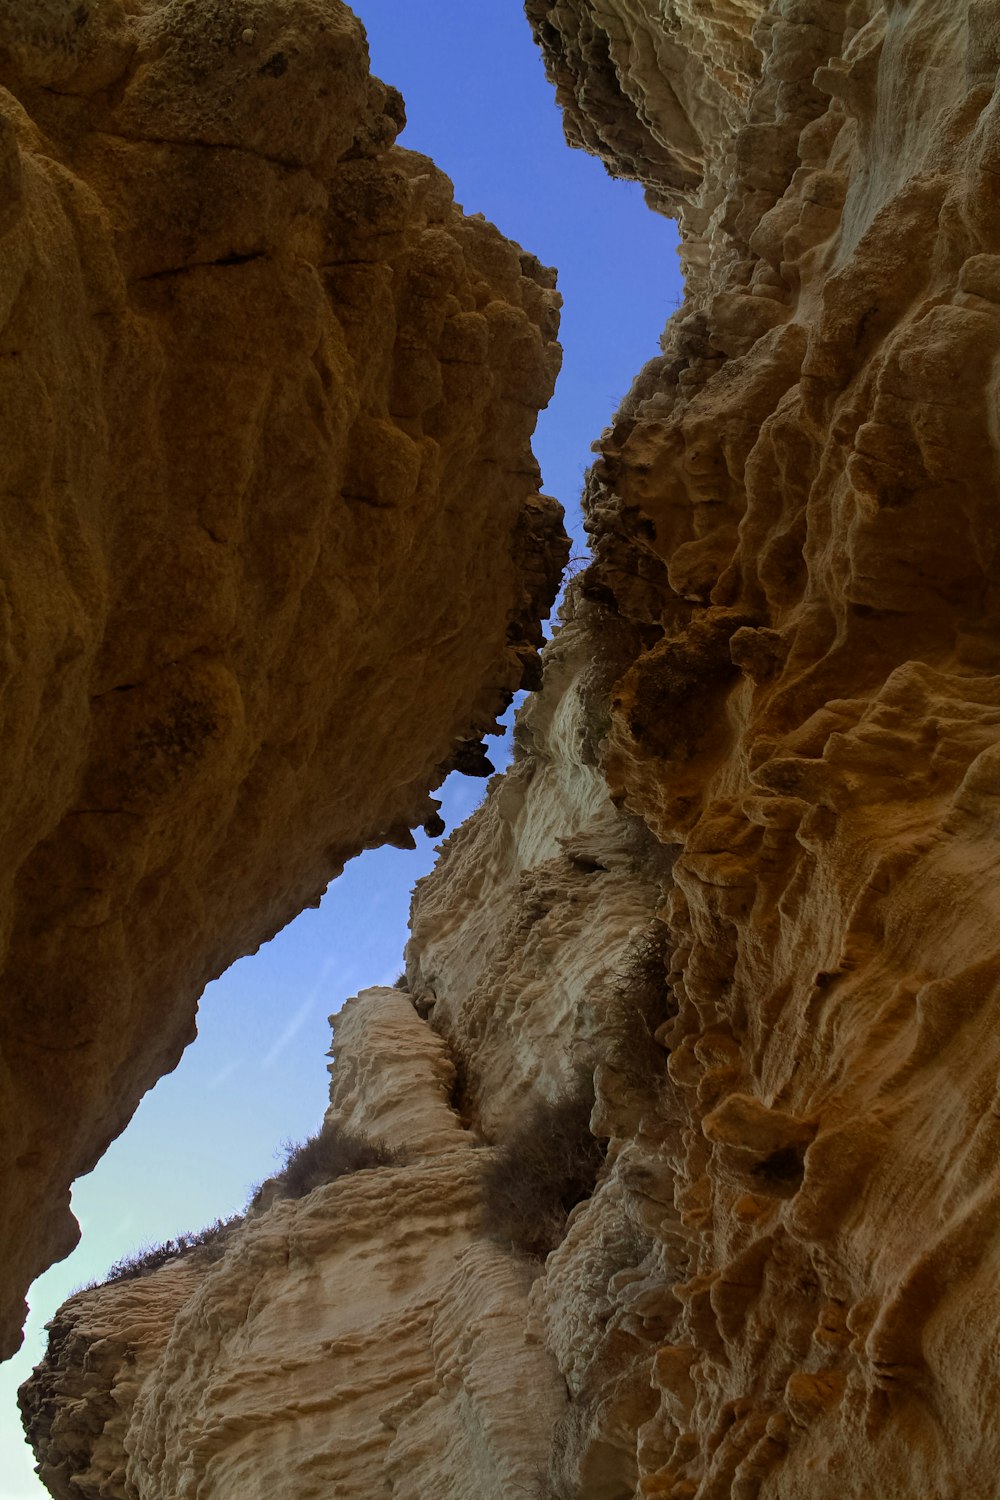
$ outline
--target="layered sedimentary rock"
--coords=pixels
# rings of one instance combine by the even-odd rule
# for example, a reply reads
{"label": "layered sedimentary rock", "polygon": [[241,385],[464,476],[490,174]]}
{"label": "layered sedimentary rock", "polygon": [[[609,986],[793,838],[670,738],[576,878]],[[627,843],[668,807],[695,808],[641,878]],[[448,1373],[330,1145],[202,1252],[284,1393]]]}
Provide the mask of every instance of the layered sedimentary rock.
{"label": "layered sedimentary rock", "polygon": [[[546,684],[521,721],[517,760],[417,893],[406,977],[415,1011],[451,1053],[459,1120],[488,1143],[587,1071],[595,1081],[594,1133],[609,1143],[598,1183],[537,1275],[521,1324],[528,1348],[540,1341],[556,1363],[520,1401],[525,1420],[550,1397],[551,1430],[536,1493],[573,1500],[867,1500],[996,1495],[1000,1225],[997,1156],[1000,993],[997,912],[1000,685],[995,352],[1000,345],[1000,4],[993,0],[529,1],[528,9],[575,138],[681,215],[691,276],[688,300],[603,439],[586,498],[595,554],[547,656]],[[38,1380],[52,1382],[47,1434],[72,1407],[83,1367],[55,1353]],[[169,1379],[154,1363],[142,1391],[166,1402]],[[68,1450],[53,1436],[38,1448],[53,1472]],[[496,1244],[495,1282],[519,1260]],[[485,1468],[438,1492],[475,1492]],[[133,1464],[129,1480],[141,1498],[155,1481]],[[216,1399],[207,1372],[188,1406]],[[200,1492],[224,1500],[240,1492],[221,1480]],[[72,1314],[86,1330],[99,1293]],[[383,1465],[383,1492],[406,1493]]]}
{"label": "layered sedimentary rock", "polygon": [[[607,438],[589,490],[599,558],[585,586],[657,638],[614,687],[604,770],[616,801],[677,850],[667,914],[676,946],[669,980],[677,1002],[657,1156],[676,1184],[659,1238],[663,1330],[652,1351],[658,1407],[638,1430],[637,1460],[645,1494],[716,1496],[992,1495],[997,1464],[991,1348],[998,1319],[996,818],[1000,691],[996,578],[998,452],[994,416],[1000,258],[996,181],[1000,5],[913,0],[909,4],[788,1],[747,9],[761,70],[739,130],[707,154],[709,268]],[[574,42],[560,15],[603,17],[619,91],[657,119],[655,97],[639,80],[641,45],[621,46],[625,6],[548,7],[550,57]],[[676,38],[705,10],[736,26],[739,7],[676,7]],[[585,112],[593,78],[581,67],[576,96]]]}
{"label": "layered sedimentary rock", "polygon": [[[491,1148],[535,1102],[558,1099],[597,1066],[604,1112],[635,1124],[663,1058],[633,1017],[660,1020],[664,928],[654,915],[663,858],[638,820],[620,818],[608,800],[595,760],[602,702],[631,637],[600,667],[587,666],[591,635],[576,621],[548,649],[547,687],[521,716],[514,771],[494,782],[484,806],[448,842],[438,870],[419,888],[407,989],[367,990],[335,1016],[327,1126],[379,1139],[403,1159],[346,1177],[290,1203],[277,1180],[265,1186],[221,1264],[204,1268],[196,1252],[146,1276],[81,1292],[61,1309],[50,1331],[50,1354],[21,1397],[44,1483],[55,1496],[181,1499],[198,1494],[449,1497],[473,1491],[495,1500],[548,1495],[551,1454],[578,1421],[570,1395],[610,1401],[605,1374],[591,1393],[580,1349],[566,1381],[550,1348],[533,1285],[541,1268],[484,1227],[483,1198]],[[626,1281],[649,1247],[645,1229],[623,1198],[621,1164],[601,1191],[600,1227],[589,1239],[591,1293],[622,1270]],[[618,1475],[621,1457],[599,1439],[590,1470]],[[594,1306],[576,1306],[593,1339]],[[599,1291],[603,1316],[612,1312],[606,1284]],[[630,1350],[633,1338],[621,1330],[611,1340]]]}
{"label": "layered sedimentary rock", "polygon": [[0,4],[0,381],[3,407],[2,684],[0,1110],[0,1236],[4,1245],[0,1350],[15,1348],[27,1282],[75,1242],[67,1195],[193,1034],[196,998],[206,982],[317,898],[350,855],[438,818],[428,794],[453,764],[486,774],[480,740],[517,687],[537,679],[540,630],[566,551],[556,504],[542,497],[528,440],[558,367],[554,277],[480,218],[463,218],[446,179],[429,161],[392,145],[403,120],[400,96],[369,76],[363,29],[339,0],[83,0]]}
{"label": "layered sedimentary rock", "polygon": [[385,1144],[405,1152],[405,1164],[360,1171],[248,1219],[221,1264],[199,1269],[196,1252],[147,1276],[80,1294],[62,1308],[52,1334],[51,1361],[24,1396],[46,1486],[62,1500],[138,1495],[177,1500],[213,1493],[368,1500],[389,1492],[412,1500],[474,1492],[492,1500],[528,1493],[547,1464],[551,1430],[564,1400],[551,1354],[523,1337],[530,1277],[527,1267],[476,1234],[483,1157],[448,1102],[455,1072],[444,1043],[429,1030],[400,990],[371,990],[351,1002],[337,1019],[330,1123],[377,1127]]}

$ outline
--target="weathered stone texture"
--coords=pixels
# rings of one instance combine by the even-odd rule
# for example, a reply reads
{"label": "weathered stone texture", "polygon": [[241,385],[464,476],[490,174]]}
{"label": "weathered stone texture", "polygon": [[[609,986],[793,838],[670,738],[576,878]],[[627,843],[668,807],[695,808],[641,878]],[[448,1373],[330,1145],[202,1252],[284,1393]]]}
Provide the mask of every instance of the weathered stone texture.
{"label": "weathered stone texture", "polygon": [[[528,1493],[547,1464],[552,1427],[565,1402],[554,1360],[540,1343],[524,1341],[530,1273],[524,1263],[479,1236],[481,1153],[448,1104],[454,1070],[446,1050],[399,990],[370,990],[348,1003],[336,1023],[331,1115],[350,1125],[376,1125],[388,1145],[406,1149],[407,1164],[363,1171],[249,1217],[219,1265],[199,1267],[196,1251],[145,1277],[81,1293],[62,1308],[52,1332],[50,1360],[21,1395],[45,1483],[58,1500],[192,1500],[207,1493],[309,1500],[368,1500],[377,1495],[438,1500],[469,1492],[494,1500]],[[176,1290],[184,1284],[188,1295],[178,1309]]]}
{"label": "weathered stone texture", "polygon": [[367,845],[402,840],[435,811],[428,794],[538,668],[539,617],[550,606],[566,549],[556,504],[541,496],[529,439],[558,367],[555,278],[482,219],[462,217],[445,177],[426,159],[392,146],[403,119],[400,96],[369,76],[363,29],[339,0],[87,0],[0,4],[0,394],[3,411],[0,619],[2,626],[0,968],[0,1237],[4,1246],[0,1348],[15,1348],[26,1284],[76,1239],[67,1195],[194,1034],[195,1001],[206,982],[320,896],[346,859]]}
{"label": "weathered stone texture", "polygon": [[[994,417],[999,249],[996,176],[1000,5],[918,0],[905,4],[781,0],[753,28],[759,74],[739,130],[713,150],[722,167],[689,194],[711,209],[708,267],[616,422],[589,482],[598,561],[583,584],[655,639],[614,687],[604,769],[615,800],[678,852],[666,909],[675,947],[670,982],[679,1014],[662,1038],[671,1051],[659,1159],[676,1184],[660,1237],[661,1333],[652,1366],[660,1407],[637,1434],[643,1493],[699,1498],[993,1495],[999,1454],[990,1417],[1000,1215],[995,1157],[998,991],[995,807],[1000,713],[997,574],[998,444]],[[607,2],[596,9],[611,35],[629,28],[632,8]],[[622,96],[638,93],[638,46],[617,64]]]}
{"label": "weathered stone texture", "polygon": [[680,212],[691,275],[688,298],[603,440],[586,498],[596,560],[574,587],[566,624],[549,649],[546,686],[521,719],[518,759],[416,894],[406,978],[414,1001],[455,1061],[461,1119],[492,1142],[539,1096],[554,1097],[582,1065],[595,1076],[594,1132],[609,1141],[605,1169],[534,1284],[524,1329],[554,1355],[569,1401],[557,1406],[541,1495],[577,1500],[913,1500],[996,1497],[1000,1196],[997,1160],[1000,982],[997,912],[1000,680],[997,557],[1000,445],[995,414],[1000,295],[1000,0],[528,1],[574,137]]}
{"label": "weathered stone texture", "polygon": [[[654,913],[665,861],[639,822],[616,814],[597,771],[599,716],[609,684],[636,644],[596,607],[586,604],[547,650],[547,686],[520,715],[515,768],[493,782],[484,806],[449,840],[437,871],[418,889],[406,989],[366,991],[335,1017],[328,1123],[404,1149],[406,1163],[355,1174],[292,1204],[266,1183],[220,1268],[199,1267],[197,1252],[141,1279],[82,1292],[59,1311],[48,1358],[22,1393],[25,1415],[46,1484],[60,1499],[178,1500],[201,1493],[302,1497],[339,1494],[546,1496],[553,1448],[579,1458],[576,1431],[599,1409],[616,1436],[591,1435],[582,1469],[614,1493],[635,1462],[619,1433],[651,1408],[647,1352],[635,1336],[629,1291],[652,1248],[647,1222],[656,1206],[626,1192],[638,1182],[656,1199],[646,1155],[633,1144],[619,1156],[594,1202],[577,1211],[567,1245],[584,1235],[584,1254],[561,1272],[563,1330],[555,1333],[534,1265],[483,1232],[482,1183],[490,1149],[536,1101],[558,1099],[596,1067],[599,1134],[633,1133],[654,1096],[664,1056],[630,1017],[657,1024],[672,1013],[657,982],[666,932]],[[595,615],[606,647],[602,664],[588,663]],[[128,1360],[124,1351],[137,1315],[149,1324]],[[181,1273],[191,1276],[183,1309],[172,1298]],[[88,1352],[96,1341],[107,1354],[95,1375]],[[378,1289],[384,1274],[399,1298],[390,1306]]]}

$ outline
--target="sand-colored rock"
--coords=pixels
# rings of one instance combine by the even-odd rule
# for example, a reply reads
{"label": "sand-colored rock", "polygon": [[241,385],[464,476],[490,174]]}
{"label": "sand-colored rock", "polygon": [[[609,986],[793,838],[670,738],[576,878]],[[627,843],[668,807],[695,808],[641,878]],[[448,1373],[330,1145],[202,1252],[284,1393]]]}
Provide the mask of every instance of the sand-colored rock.
{"label": "sand-colored rock", "polygon": [[[493,783],[483,806],[446,841],[434,872],[415,887],[406,979],[417,1006],[446,1038],[460,1066],[464,1108],[487,1140],[500,1139],[537,1096],[553,1099],[572,1088],[575,1076],[609,1054],[609,1007],[614,991],[631,989],[633,968],[662,943],[664,929],[656,917],[659,867],[670,865],[639,820],[620,817],[611,803],[598,765],[607,691],[635,638],[596,606],[585,605],[546,649],[546,689],[528,702],[516,723],[514,764]],[[601,658],[590,658],[596,632],[602,636]]]}
{"label": "sand-colored rock", "polygon": [[[448,1102],[454,1074],[446,1049],[399,990],[369,990],[350,1002],[335,1022],[331,1115],[353,1126],[375,1122],[386,1144],[406,1150],[408,1163],[361,1171],[250,1217],[218,1265],[199,1267],[196,1252],[142,1278],[81,1293],[62,1308],[51,1338],[50,1362],[22,1395],[46,1486],[61,1500],[189,1500],[210,1493],[306,1500],[368,1500],[379,1494],[434,1500],[469,1492],[494,1500],[528,1493],[547,1464],[552,1427],[566,1401],[555,1363],[540,1343],[525,1338],[530,1273],[524,1263],[478,1234],[482,1161]],[[372,1072],[374,1056],[389,1064]]]}
{"label": "sand-colored rock", "polygon": [[[616,684],[604,769],[615,800],[678,852],[669,904],[677,1019],[663,1034],[671,1052],[660,1159],[676,1183],[660,1252],[664,1338],[652,1369],[660,1406],[638,1432],[639,1471],[645,1495],[823,1500],[996,1493],[997,1441],[989,1419],[1000,1241],[993,1107],[999,1060],[994,815],[1000,694],[995,514],[1000,461],[994,422],[998,239],[995,178],[1000,6],[916,0],[906,5],[782,0],[754,26],[760,73],[743,126],[714,152],[728,167],[724,198],[712,207],[710,267],[608,436],[589,488],[600,561],[584,584],[659,638]],[[623,92],[636,97],[638,44],[618,58]],[[564,1302],[550,1272],[549,1315],[558,1328]],[[630,6],[592,7],[627,30]],[[621,564],[638,553],[646,562],[641,588]]]}
{"label": "sand-colored rock", "polygon": [[3,408],[2,681],[0,1123],[0,1351],[15,1348],[25,1286],[76,1240],[67,1195],[194,1034],[195,1003],[204,983],[288,922],[362,846],[401,840],[435,811],[428,795],[454,761],[473,767],[473,748],[519,685],[536,677],[540,630],[566,551],[556,504],[542,497],[528,439],[558,369],[554,277],[479,217],[463,218],[445,177],[426,159],[392,146],[403,117],[399,95],[370,77],[362,27],[339,0],[87,0],[0,4],[0,382]]}
{"label": "sand-colored rock", "polygon": [[996,499],[1000,483],[994,363],[1000,344],[1000,216],[996,213],[1000,0],[665,0],[530,0],[528,8],[576,137],[681,213],[692,277],[687,301],[603,439],[586,498],[596,560],[574,588],[566,625],[549,649],[545,688],[521,718],[518,759],[417,892],[406,974],[413,1001],[456,1064],[461,1120],[491,1142],[585,1069],[595,1077],[594,1133],[608,1140],[607,1164],[532,1288],[524,1329],[554,1356],[569,1399],[556,1416],[541,1494],[563,1500],[909,1500],[996,1499],[1000,1221],[997,1145],[1000,1003],[997,908],[1000,693]]}
{"label": "sand-colored rock", "polygon": [[[562,1096],[599,1063],[601,1132],[634,1129],[650,1097],[649,1062],[662,1074],[665,1056],[642,1028],[671,1014],[656,975],[667,933],[654,914],[661,860],[641,824],[616,814],[596,770],[600,706],[633,641],[628,631],[601,668],[586,662],[596,615],[611,647],[617,631],[595,606],[585,605],[548,649],[547,687],[520,715],[515,770],[494,780],[484,806],[448,842],[438,869],[418,890],[408,968],[410,989],[367,990],[335,1016],[328,1123],[404,1149],[407,1163],[355,1174],[294,1203],[283,1200],[279,1182],[266,1183],[220,1267],[199,1268],[196,1255],[121,1287],[124,1324],[117,1325],[116,1284],[82,1293],[59,1311],[48,1359],[24,1392],[25,1415],[46,1484],[62,1500],[77,1494],[181,1500],[202,1484],[210,1494],[266,1493],[273,1499],[335,1494],[546,1496],[552,1449],[572,1443],[580,1409],[632,1410],[636,1375],[596,1368],[590,1344],[605,1349],[594,1307],[576,1300],[574,1337],[584,1336],[567,1377],[578,1411],[545,1341],[544,1311],[530,1312],[528,1296],[539,1268],[484,1231],[481,1197],[489,1150],[536,1101]],[[651,1248],[640,1205],[626,1202],[617,1165],[600,1197],[600,1230],[588,1239],[589,1288],[619,1271],[627,1286]],[[84,1355],[98,1337],[120,1350],[138,1305],[158,1331],[143,1339],[138,1374],[111,1361],[92,1380]],[[190,1267],[191,1289],[181,1310],[165,1301],[178,1268]],[[630,1455],[601,1446],[589,1467],[618,1475]],[[383,1274],[401,1288],[398,1313],[376,1291]],[[614,1324],[611,1342],[631,1352],[636,1340]],[[418,1342],[396,1334],[395,1318],[417,1326]],[[621,1312],[605,1288],[600,1294],[608,1318]],[[288,1243],[310,1226],[289,1267]],[[296,1462],[290,1466],[288,1427],[294,1420]],[[264,1274],[259,1269],[263,1244],[275,1246]],[[218,1347],[215,1322],[235,1329]],[[408,1417],[389,1442],[396,1423],[396,1402]],[[254,1310],[247,1332],[242,1320],[251,1294]],[[368,1381],[370,1400],[352,1393]],[[434,1367],[422,1341],[432,1338]]]}

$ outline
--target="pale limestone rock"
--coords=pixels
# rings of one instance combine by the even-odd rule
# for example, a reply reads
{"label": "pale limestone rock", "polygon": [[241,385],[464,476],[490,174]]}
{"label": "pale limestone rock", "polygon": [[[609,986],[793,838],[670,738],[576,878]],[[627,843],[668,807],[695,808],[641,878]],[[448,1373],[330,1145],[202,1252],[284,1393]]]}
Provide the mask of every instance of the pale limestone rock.
{"label": "pale limestone rock", "polygon": [[455,1085],[455,1067],[446,1044],[419,1017],[408,994],[397,988],[376,987],[350,999],[336,1016],[330,1018],[333,1027],[330,1102],[325,1118],[327,1127],[360,1133],[384,1141],[389,1149],[403,1151],[410,1162],[454,1149],[468,1149],[472,1143],[468,1132],[463,1129],[451,1103]]}
{"label": "pale limestone rock", "polygon": [[76,1500],[127,1495],[125,1449],[135,1400],[149,1371],[154,1368],[170,1334],[173,1319],[200,1281],[193,1259],[180,1258],[144,1279],[121,1281],[77,1293],[64,1304],[49,1328],[48,1365],[45,1380],[36,1386],[41,1405],[32,1412],[40,1478],[56,1500]]}
{"label": "pale limestone rock", "polygon": [[[566,1403],[552,1355],[526,1335],[529,1268],[479,1233],[482,1154],[443,1100],[450,1082],[447,1050],[400,991],[373,989],[351,1001],[337,1020],[331,1111],[354,1128],[375,1122],[389,1143],[412,1153],[407,1164],[356,1172],[295,1201],[284,1200],[250,1216],[228,1241],[224,1260],[206,1268],[195,1251],[141,1278],[83,1292],[64,1306],[51,1330],[50,1357],[21,1396],[47,1486],[61,1500],[191,1500],[210,1493],[293,1500],[365,1500],[389,1494],[410,1500],[446,1500],[466,1492],[494,1500],[530,1493],[547,1466],[553,1425]],[[370,1066],[382,1047],[384,1067],[376,1077]]]}
{"label": "pale limestone rock", "polygon": [[428,794],[536,668],[540,631],[566,551],[556,505],[541,496],[528,439],[558,369],[554,277],[480,218],[464,219],[431,162],[392,146],[403,117],[399,95],[370,77],[362,27],[339,0],[0,0],[0,391],[3,414],[0,598],[2,725],[0,932],[0,1238],[0,1350],[15,1348],[27,1282],[76,1241],[68,1194],[194,1034],[195,1001],[206,982],[290,920],[362,846],[402,841],[435,810]]}
{"label": "pale limestone rock", "polygon": [[[600,666],[587,663],[595,606],[583,606],[548,649],[548,682],[519,718],[516,774],[494,780],[483,808],[449,842],[439,868],[418,891],[408,965],[411,989],[366,990],[335,1016],[329,1125],[380,1138],[407,1162],[354,1175],[291,1203],[267,1183],[220,1267],[193,1270],[196,1287],[139,1373],[126,1387],[127,1409],[113,1409],[75,1362],[88,1347],[91,1318],[114,1306],[115,1286],[83,1294],[59,1313],[50,1358],[24,1392],[26,1412],[44,1477],[97,1470],[106,1451],[125,1450],[126,1500],[184,1500],[197,1494],[348,1495],[544,1497],[553,1446],[576,1454],[577,1412],[597,1408],[631,1431],[652,1409],[649,1389],[629,1363],[610,1372],[600,1358],[611,1343],[621,1356],[637,1348],[629,1293],[652,1249],[639,1193],[626,1202],[624,1182],[650,1187],[641,1148],[616,1165],[596,1204],[577,1213],[567,1245],[599,1214],[600,1229],[585,1235],[583,1263],[571,1259],[558,1286],[602,1286],[600,1307],[576,1294],[566,1336],[548,1335],[557,1356],[572,1348],[565,1378],[578,1410],[567,1407],[564,1378],[544,1341],[562,1312],[550,1313],[536,1287],[533,1315],[527,1297],[538,1268],[485,1236],[481,1224],[482,1173],[490,1152],[471,1148],[499,1138],[537,1098],[558,1098],[599,1061],[598,1131],[636,1132],[649,1099],[648,1053],[666,1059],[651,1042],[635,1057],[625,1019],[636,1006],[656,1024],[670,1017],[665,992],[653,976],[662,959],[663,927],[655,916],[661,862],[640,825],[615,813],[595,768],[606,689],[635,641],[603,618],[609,654]],[[617,1477],[635,1466],[618,1433],[585,1456],[586,1471]],[[381,1277],[399,1283],[399,1308],[386,1306]],[[148,1286],[152,1308],[161,1271],[127,1287]],[[336,1393],[323,1400],[314,1392],[321,1381]],[[73,1341],[60,1330],[72,1318]]]}
{"label": "pale limestone rock", "polygon": [[597,665],[588,661],[594,608],[585,606],[582,619],[568,622],[546,650],[546,689],[528,703],[517,721],[515,761],[507,775],[492,782],[486,802],[445,844],[435,871],[416,886],[406,980],[418,1003],[448,1040],[461,1066],[460,1088],[466,1111],[487,1140],[499,1138],[536,1096],[552,1100],[568,1090],[580,1069],[590,1072],[607,1050],[608,998],[624,985],[639,951],[658,941],[656,856],[643,825],[617,815],[598,770],[601,711],[614,670],[615,621],[607,619],[604,657]]}

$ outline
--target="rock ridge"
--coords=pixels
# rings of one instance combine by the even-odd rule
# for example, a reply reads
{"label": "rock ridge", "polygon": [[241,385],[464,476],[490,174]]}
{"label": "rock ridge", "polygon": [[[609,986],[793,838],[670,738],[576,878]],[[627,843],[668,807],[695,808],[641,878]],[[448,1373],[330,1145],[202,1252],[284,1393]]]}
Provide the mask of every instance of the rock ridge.
{"label": "rock ridge", "polygon": [[[295,1201],[280,1200],[250,1214],[221,1262],[205,1270],[193,1255],[132,1281],[82,1292],[63,1307],[50,1333],[50,1364],[23,1389],[21,1401],[47,1486],[59,1498],[136,1495],[191,1500],[208,1486],[250,1493],[359,1497],[382,1493],[445,1497],[472,1484],[491,1500],[528,1492],[546,1463],[550,1430],[561,1403],[551,1355],[523,1338],[531,1276],[525,1264],[477,1234],[483,1156],[448,1104],[454,1069],[446,1049],[401,991],[375,989],[350,1000],[336,1021],[330,1116],[378,1127],[388,1146],[406,1148],[407,1164],[359,1171]],[[522,1404],[525,1390],[534,1393],[530,1412]],[[392,1064],[373,1073],[374,1057]]]}

